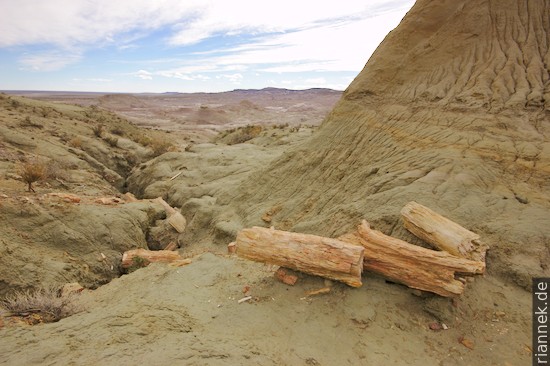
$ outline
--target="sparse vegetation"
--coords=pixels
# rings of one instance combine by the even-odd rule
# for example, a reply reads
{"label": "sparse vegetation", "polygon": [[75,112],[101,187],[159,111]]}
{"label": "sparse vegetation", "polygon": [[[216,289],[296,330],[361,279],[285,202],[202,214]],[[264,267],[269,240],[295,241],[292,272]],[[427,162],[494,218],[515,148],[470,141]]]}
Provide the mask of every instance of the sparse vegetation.
{"label": "sparse vegetation", "polygon": [[124,158],[130,167],[133,167],[140,164],[141,162],[140,158],[133,152],[132,152],[129,151],[124,153]]}
{"label": "sparse vegetation", "polygon": [[51,287],[30,291],[20,291],[13,294],[0,301],[0,307],[14,316],[27,317],[32,317],[33,323],[50,322],[55,322],[74,314],[81,310],[75,303],[75,295],[71,295],[60,297],[58,289]]}
{"label": "sparse vegetation", "polygon": [[134,272],[135,271],[141,268],[143,268],[149,265],[150,263],[147,259],[137,256],[132,259],[132,266],[128,267],[127,272],[128,273]]}
{"label": "sparse vegetation", "polygon": [[153,139],[148,136],[142,133],[135,133],[137,134],[132,134],[130,137],[133,141],[143,146],[148,146],[152,143]]}
{"label": "sparse vegetation", "polygon": [[103,134],[104,130],[104,125],[100,124],[98,124],[94,126],[93,125],[92,130],[95,136],[101,138]]}
{"label": "sparse vegetation", "polygon": [[72,146],[70,147],[81,149],[82,145],[82,141],[81,138],[77,137],[73,137],[69,142],[69,146]]}
{"label": "sparse vegetation", "polygon": [[37,122],[32,121],[32,119],[28,116],[22,121],[21,121],[19,125],[22,127],[27,127],[43,129],[41,128],[45,127],[41,124]]}
{"label": "sparse vegetation", "polygon": [[124,136],[125,132],[122,128],[117,126],[118,127],[114,127],[109,131],[113,134],[120,136]]}
{"label": "sparse vegetation", "polygon": [[117,147],[118,145],[118,138],[114,136],[106,136],[102,139],[105,141],[112,147]]}
{"label": "sparse vegetation", "polygon": [[262,131],[262,126],[256,125],[248,125],[246,126],[228,130],[227,133],[222,136],[222,141],[229,145],[233,145],[240,144],[244,142],[249,141],[258,136]]}
{"label": "sparse vegetation", "polygon": [[19,173],[22,178],[24,182],[28,184],[28,192],[35,192],[32,186],[32,184],[45,178],[47,171],[47,166],[45,162],[41,161],[27,161],[20,166]]}
{"label": "sparse vegetation", "polygon": [[61,163],[57,161],[50,161],[44,165],[46,165],[46,173],[44,179],[60,180],[64,181],[69,179],[68,170],[70,167],[66,164]]}
{"label": "sparse vegetation", "polygon": [[284,129],[290,126],[289,125],[288,123],[287,123],[283,123],[285,124],[281,124],[273,125],[274,130],[275,129]]}
{"label": "sparse vegetation", "polygon": [[174,149],[174,145],[170,142],[166,140],[156,138],[151,141],[149,147],[152,149],[154,158],[155,157],[161,155]]}

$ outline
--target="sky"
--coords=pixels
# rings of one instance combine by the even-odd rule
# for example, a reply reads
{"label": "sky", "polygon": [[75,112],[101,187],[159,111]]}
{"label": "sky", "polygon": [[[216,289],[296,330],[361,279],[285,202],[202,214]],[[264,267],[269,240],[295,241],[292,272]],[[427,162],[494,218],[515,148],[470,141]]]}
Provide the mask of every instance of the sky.
{"label": "sky", "polygon": [[35,90],[113,92],[213,92],[270,87],[294,89],[325,88],[344,90],[361,70],[372,53],[384,38],[400,21],[413,4],[415,0],[280,0],[274,1],[242,0],[0,0],[0,90]]}

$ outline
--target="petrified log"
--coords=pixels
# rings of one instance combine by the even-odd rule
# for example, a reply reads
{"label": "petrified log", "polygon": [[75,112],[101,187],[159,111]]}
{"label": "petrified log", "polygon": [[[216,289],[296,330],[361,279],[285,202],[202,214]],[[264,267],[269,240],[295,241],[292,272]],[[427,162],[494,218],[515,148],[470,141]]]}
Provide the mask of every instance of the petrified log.
{"label": "petrified log", "polygon": [[486,263],[479,261],[473,261],[457,257],[445,252],[426,249],[386,235],[376,230],[372,230],[367,222],[363,221],[356,232],[342,236],[340,240],[353,244],[360,245],[365,248],[364,265],[365,269],[382,275],[394,281],[416,289],[432,292],[447,297],[459,295],[464,291],[464,284],[455,278],[455,273],[470,275],[484,273]]}
{"label": "petrified log", "polygon": [[172,207],[165,201],[164,201],[162,197],[159,197],[154,200],[163,206],[167,215],[168,222],[174,229],[180,233],[184,232],[186,225],[186,220],[183,216],[179,211]]}
{"label": "petrified log", "polygon": [[124,252],[122,259],[122,268],[128,268],[136,264],[135,260],[137,257],[141,258],[140,264],[144,266],[154,262],[170,263],[183,260],[183,258],[179,255],[177,251],[166,250],[152,251],[144,249],[134,249]]}
{"label": "petrified log", "polygon": [[339,240],[312,235],[295,233],[258,227],[242,229],[238,234],[236,240],[236,254],[241,257],[256,261],[273,264],[311,274],[332,279],[343,282],[353,287],[358,287],[362,285],[361,278],[363,262],[364,247],[343,242]]}
{"label": "petrified log", "polygon": [[488,246],[482,243],[479,235],[468,230],[422,205],[413,201],[405,205],[401,211],[405,228],[418,237],[437,248],[459,257],[479,261],[485,261],[485,257]]}

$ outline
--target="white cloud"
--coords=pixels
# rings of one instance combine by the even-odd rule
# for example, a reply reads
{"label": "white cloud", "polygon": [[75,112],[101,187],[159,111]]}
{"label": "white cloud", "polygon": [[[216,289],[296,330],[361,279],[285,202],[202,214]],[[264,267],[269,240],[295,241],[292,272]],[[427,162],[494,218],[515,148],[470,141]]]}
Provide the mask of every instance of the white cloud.
{"label": "white cloud", "polygon": [[311,84],[322,85],[327,83],[326,79],[322,77],[318,77],[320,78],[313,78],[307,79],[306,78],[305,83]]}
{"label": "white cloud", "polygon": [[26,0],[0,2],[0,13],[2,17],[0,24],[0,47],[35,44],[51,44],[63,47],[96,43],[110,43],[118,36],[137,30],[153,30],[165,25],[173,24],[186,17],[191,16],[202,6],[198,0],[188,0],[184,2],[177,0],[158,0],[154,1],[144,0],[96,0],[92,1],[82,0],[50,0],[46,1]]}
{"label": "white cloud", "polygon": [[82,57],[79,53],[68,53],[56,51],[49,51],[51,52],[26,54],[19,59],[19,63],[23,66],[23,69],[35,71],[55,71],[63,68],[71,64],[78,62]]}
{"label": "white cloud", "polygon": [[[273,29],[296,26],[297,28],[261,36],[256,39],[232,48],[219,49],[193,54],[199,58],[179,62],[179,66],[169,70],[189,74],[199,70],[205,72],[224,72],[228,70],[242,71],[254,69],[261,72],[284,73],[297,73],[314,71],[323,72],[357,72],[361,70],[372,53],[390,30],[398,24],[405,10],[412,5],[413,0],[406,0],[397,2],[398,7],[394,9],[378,8],[371,11],[365,10],[353,16],[334,18],[330,21],[319,17],[315,23],[311,14],[306,16],[303,21],[308,23],[300,28],[296,16],[287,21],[277,15],[285,10],[288,14],[288,8],[281,7],[279,13],[273,15]],[[229,29],[231,17],[223,22],[216,17],[203,20],[202,27],[210,26],[210,33]],[[252,15],[247,15],[245,20],[248,28],[267,29],[267,19],[252,19]],[[334,10],[333,16],[343,15],[334,9],[322,5],[318,6],[326,17],[331,14],[329,10]],[[193,38],[197,33],[192,32],[187,42],[196,41],[201,37]],[[199,26],[197,21],[187,26],[190,31]],[[382,1],[374,1],[375,4],[381,5]],[[266,22],[262,28],[261,22]],[[221,12],[223,8],[215,10]],[[345,8],[349,12],[351,8]]]}
{"label": "white cloud", "polygon": [[136,76],[143,80],[153,80],[152,73],[151,73],[145,70],[139,70],[136,74]]}
{"label": "white cloud", "polygon": [[240,84],[241,80],[244,78],[242,74],[238,73],[233,73],[235,74],[223,74],[218,76],[218,78],[224,78],[235,84]]}
{"label": "white cloud", "polygon": [[79,82],[89,82],[87,81],[93,82],[108,83],[113,81],[112,79],[100,78],[88,78],[84,79],[78,78],[73,78],[72,81]]}

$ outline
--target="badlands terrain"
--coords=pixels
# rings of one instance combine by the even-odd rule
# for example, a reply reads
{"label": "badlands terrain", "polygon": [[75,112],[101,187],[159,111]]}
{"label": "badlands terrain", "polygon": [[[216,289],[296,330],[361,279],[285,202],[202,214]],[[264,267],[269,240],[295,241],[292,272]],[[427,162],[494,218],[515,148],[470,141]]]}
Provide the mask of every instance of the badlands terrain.
{"label": "badlands terrain", "polygon": [[[438,1],[419,0],[399,25],[391,32],[344,93],[326,90],[294,91],[271,89],[214,94],[116,95],[49,93],[2,93],[0,101],[0,216],[0,296],[9,296],[12,291],[78,282],[85,288],[74,300],[78,313],[47,325],[31,315],[15,317],[4,311],[0,328],[0,362],[11,365],[45,364],[104,365],[165,364],[210,365],[526,365],[531,363],[531,278],[550,276],[550,1]],[[242,228],[258,226],[335,237],[351,232],[364,218],[380,231],[421,246],[429,246],[405,230],[399,212],[406,203],[414,199],[479,234],[489,247],[486,274],[467,281],[463,295],[453,298],[418,292],[369,272],[363,274],[363,287],[355,288],[300,273],[296,286],[285,285],[273,277],[274,267],[227,255],[227,246]],[[190,263],[183,266],[153,264],[124,275],[120,263],[123,251],[134,248],[162,248],[174,241]],[[160,196],[184,215],[188,225],[182,234],[170,230],[163,207],[152,199]],[[45,166],[42,179],[33,184],[35,192],[28,192],[21,171],[29,161]],[[329,286],[330,292],[313,296],[307,293]]]}

